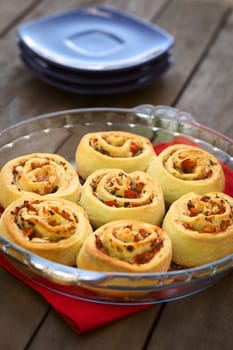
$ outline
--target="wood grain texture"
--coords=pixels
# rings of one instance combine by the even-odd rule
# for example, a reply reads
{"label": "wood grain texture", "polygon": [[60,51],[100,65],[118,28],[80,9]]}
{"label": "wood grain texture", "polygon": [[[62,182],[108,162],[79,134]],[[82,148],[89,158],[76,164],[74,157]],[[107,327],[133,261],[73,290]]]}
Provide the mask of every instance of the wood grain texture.
{"label": "wood grain texture", "polygon": [[233,91],[232,87],[233,75],[233,37],[232,33],[233,23],[233,13],[222,23],[221,31],[215,37],[207,54],[203,61],[200,62],[200,65],[196,73],[191,80],[188,87],[184,91],[179,100],[177,105],[179,108],[187,110],[194,115],[198,122],[206,125],[227,135],[232,138],[233,136]]}
{"label": "wood grain texture", "polygon": [[197,350],[195,349],[204,350],[208,349],[217,350],[223,349],[228,350],[232,349],[233,345],[232,331],[233,309],[229,306],[229,302],[233,297],[233,274],[230,274],[213,287],[193,296],[167,304],[159,323],[151,339],[148,350],[157,348],[161,350],[169,349],[178,350],[182,349]]}
{"label": "wood grain texture", "polygon": [[0,290],[0,308],[1,312],[0,323],[0,349],[9,350],[21,350],[27,345],[28,341],[33,335],[35,330],[39,326],[49,309],[48,305],[39,294],[34,291],[1,268],[0,269],[0,281],[1,285]]}
{"label": "wood grain texture", "polygon": [[[19,6],[19,1],[17,0],[12,0],[8,2],[4,1],[1,2],[0,21],[0,38],[5,35],[5,33],[17,24],[20,19],[35,6],[36,6],[35,0],[24,0],[21,4],[20,9]],[[36,2],[39,3],[39,0]]]}
{"label": "wood grain texture", "polygon": [[54,349],[58,350],[79,348],[83,350],[96,349],[108,350],[131,349],[138,350],[142,349],[151,327],[153,327],[154,318],[156,317],[161,306],[157,305],[112,323],[102,328],[100,333],[99,329],[90,331],[85,334],[79,335],[73,332],[73,330],[67,325],[64,326],[64,320],[58,315],[52,311],[31,343],[30,350],[38,350],[42,349],[47,350]]}

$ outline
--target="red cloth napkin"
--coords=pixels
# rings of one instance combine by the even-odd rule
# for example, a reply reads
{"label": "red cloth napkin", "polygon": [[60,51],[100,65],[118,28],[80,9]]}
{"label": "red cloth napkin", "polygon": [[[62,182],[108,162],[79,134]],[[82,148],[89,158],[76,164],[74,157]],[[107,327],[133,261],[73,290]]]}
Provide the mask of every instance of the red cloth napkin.
{"label": "red cloth napkin", "polygon": [[[16,277],[28,285],[41,294],[54,309],[58,311],[69,324],[75,332],[80,333],[102,326],[111,322],[149,307],[148,305],[118,305],[100,304],[81,300],[68,297],[50,290],[29,280],[23,275],[5,258],[3,254],[0,254],[0,265]],[[226,179],[226,185],[225,192],[232,196],[233,194],[233,171],[223,164],[223,168]],[[176,143],[195,144],[187,138],[176,137],[172,141],[161,144],[155,146],[155,150],[158,155],[166,146]]]}
{"label": "red cloth napkin", "polygon": [[148,305],[117,305],[103,304],[75,299],[55,292],[35,283],[24,276],[0,253],[0,265],[16,277],[31,287],[42,295],[47,301],[67,322],[75,332],[82,333],[104,325],[121,318],[149,307]]}

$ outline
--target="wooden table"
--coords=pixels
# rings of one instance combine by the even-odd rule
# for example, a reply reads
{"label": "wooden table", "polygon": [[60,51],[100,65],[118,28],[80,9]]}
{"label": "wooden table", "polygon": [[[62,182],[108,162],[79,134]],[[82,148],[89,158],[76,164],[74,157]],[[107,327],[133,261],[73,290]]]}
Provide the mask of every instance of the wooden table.
{"label": "wooden table", "polygon": [[[175,37],[174,58],[174,65],[163,78],[140,90],[111,96],[88,96],[73,94],[58,90],[43,83],[26,70],[19,58],[16,42],[16,30],[20,23],[52,13],[75,8],[88,4],[101,3],[97,1],[65,0],[43,0],[39,1],[29,0],[22,1],[12,0],[1,3],[0,22],[0,41],[1,83],[0,106],[1,112],[0,129],[39,114],[72,108],[91,107],[133,107],[140,104],[163,104],[173,106],[192,113],[199,122],[233,137],[233,14],[230,1],[176,0],[114,0],[100,2],[114,6],[151,21],[165,28]],[[73,349],[132,349],[136,350],[169,349],[229,350],[233,348],[232,326],[233,322],[233,273],[227,276],[211,288],[193,296],[173,302],[155,305],[138,313],[82,335],[75,334],[62,318],[51,308],[41,296],[5,271],[0,268],[0,350]]]}

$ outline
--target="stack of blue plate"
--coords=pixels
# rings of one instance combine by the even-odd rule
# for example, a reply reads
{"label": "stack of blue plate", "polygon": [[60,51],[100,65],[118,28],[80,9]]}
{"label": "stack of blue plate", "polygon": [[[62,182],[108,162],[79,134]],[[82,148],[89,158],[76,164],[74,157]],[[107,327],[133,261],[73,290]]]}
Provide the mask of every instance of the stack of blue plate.
{"label": "stack of blue plate", "polygon": [[123,12],[108,6],[89,6],[68,12],[54,15],[21,25],[18,30],[18,44],[20,51],[20,55],[27,68],[42,80],[53,86],[70,92],[86,94],[106,94],[130,91],[148,84],[166,72],[173,62],[172,49],[175,39],[163,29]]}

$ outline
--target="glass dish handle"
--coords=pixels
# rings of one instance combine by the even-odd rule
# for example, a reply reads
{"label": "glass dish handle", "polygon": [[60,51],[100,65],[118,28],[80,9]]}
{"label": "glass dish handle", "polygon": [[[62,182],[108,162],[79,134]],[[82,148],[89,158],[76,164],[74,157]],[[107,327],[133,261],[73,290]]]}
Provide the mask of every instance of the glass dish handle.
{"label": "glass dish handle", "polygon": [[140,105],[133,108],[133,112],[134,111],[141,114],[141,116],[152,118],[158,117],[163,117],[169,119],[174,119],[178,121],[191,121],[196,122],[195,118],[190,114],[186,112],[180,110],[173,107],[162,105],[158,105],[154,106],[149,104],[143,104],[145,105]]}

